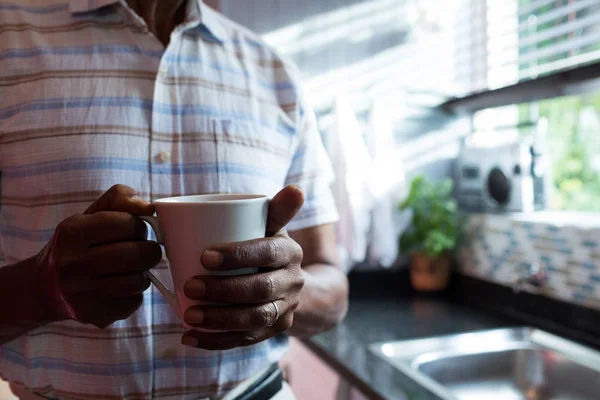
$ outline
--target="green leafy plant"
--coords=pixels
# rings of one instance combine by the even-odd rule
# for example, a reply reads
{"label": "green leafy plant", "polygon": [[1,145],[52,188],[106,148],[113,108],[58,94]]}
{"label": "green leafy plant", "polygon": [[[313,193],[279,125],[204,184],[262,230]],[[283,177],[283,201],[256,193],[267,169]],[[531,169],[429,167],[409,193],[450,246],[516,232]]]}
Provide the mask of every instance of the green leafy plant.
{"label": "green leafy plant", "polygon": [[453,183],[449,178],[438,183],[430,182],[423,176],[418,176],[412,181],[408,196],[399,206],[400,210],[412,210],[412,224],[400,239],[400,247],[403,252],[419,251],[432,258],[438,257],[443,253],[456,247],[458,239],[458,228],[457,203],[452,197]]}

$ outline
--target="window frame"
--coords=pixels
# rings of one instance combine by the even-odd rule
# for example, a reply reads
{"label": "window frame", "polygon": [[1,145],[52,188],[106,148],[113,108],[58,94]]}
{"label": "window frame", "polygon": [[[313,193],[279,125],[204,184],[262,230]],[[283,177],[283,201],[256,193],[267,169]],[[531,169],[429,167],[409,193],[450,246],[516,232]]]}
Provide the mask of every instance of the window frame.
{"label": "window frame", "polygon": [[531,102],[558,97],[581,94],[600,90],[600,61],[532,79],[519,82],[515,84],[497,89],[484,91],[457,98],[453,98],[446,101],[439,106],[443,111],[453,114],[463,115],[486,109]]}

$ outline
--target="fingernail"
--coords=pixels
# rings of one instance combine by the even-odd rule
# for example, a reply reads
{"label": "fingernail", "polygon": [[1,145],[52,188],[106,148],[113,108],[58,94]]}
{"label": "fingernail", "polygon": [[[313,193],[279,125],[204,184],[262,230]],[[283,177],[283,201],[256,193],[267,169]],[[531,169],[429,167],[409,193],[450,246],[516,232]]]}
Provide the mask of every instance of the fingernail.
{"label": "fingernail", "polygon": [[204,313],[199,309],[194,307],[194,308],[191,307],[186,310],[184,317],[184,321],[190,325],[195,326],[201,325],[203,321]]}
{"label": "fingernail", "polygon": [[196,278],[192,278],[187,281],[184,288],[187,296],[187,294],[195,298],[203,297],[206,292],[206,286],[205,282]]}
{"label": "fingernail", "polygon": [[149,204],[149,202],[143,199],[137,195],[135,195],[130,198],[132,201],[146,203],[144,204]]}
{"label": "fingernail", "polygon": [[195,337],[188,335],[184,335],[181,340],[181,344],[188,346],[195,347],[199,346],[198,345],[198,341]]}
{"label": "fingernail", "polygon": [[223,262],[223,256],[220,252],[213,250],[206,250],[203,254],[201,259],[202,265],[206,268],[215,268],[221,266]]}

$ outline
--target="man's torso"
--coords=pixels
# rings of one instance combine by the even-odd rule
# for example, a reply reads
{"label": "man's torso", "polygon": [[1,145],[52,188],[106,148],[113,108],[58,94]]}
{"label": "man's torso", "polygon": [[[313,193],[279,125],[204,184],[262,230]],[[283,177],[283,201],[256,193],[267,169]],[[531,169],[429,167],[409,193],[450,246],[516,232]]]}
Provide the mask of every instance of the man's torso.
{"label": "man's torso", "polygon": [[[211,13],[212,30],[203,25],[176,32],[167,50],[145,28],[142,22],[120,7],[74,14],[67,1],[49,4],[42,1],[0,2],[0,266],[32,256],[47,242],[58,222],[81,211],[116,182],[134,187],[146,199],[198,193],[242,192],[272,195],[284,186],[298,144],[295,135],[297,111],[295,90],[282,63],[251,35]],[[70,322],[47,325],[0,348],[0,373],[7,379],[21,383],[51,397],[85,398],[112,398],[182,397],[221,393],[279,357],[285,346],[285,339],[273,339],[253,347],[222,352],[208,352],[179,345],[184,329],[154,287],[145,293],[144,305],[130,318],[103,330]],[[163,279],[168,277],[165,263],[157,268]],[[221,44],[212,31],[227,37]]]}

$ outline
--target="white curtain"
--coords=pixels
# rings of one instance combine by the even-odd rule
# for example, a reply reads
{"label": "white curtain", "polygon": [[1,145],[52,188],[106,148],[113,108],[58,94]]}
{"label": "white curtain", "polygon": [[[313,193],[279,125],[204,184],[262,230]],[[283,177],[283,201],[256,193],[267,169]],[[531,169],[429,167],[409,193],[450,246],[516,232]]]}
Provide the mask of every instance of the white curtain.
{"label": "white curtain", "polygon": [[399,220],[397,206],[400,201],[407,193],[404,170],[398,148],[393,137],[393,123],[401,117],[402,109],[401,93],[395,92],[393,99],[385,96],[375,96],[371,110],[370,119],[370,131],[366,138],[374,164],[370,181],[370,187],[375,199],[371,210],[372,215],[369,254],[368,260],[370,265],[389,267],[393,265],[398,255],[398,236],[406,224]]}
{"label": "white curtain", "polygon": [[372,166],[372,160],[362,134],[361,128],[349,101],[346,97],[342,96],[337,99],[334,109],[335,122],[327,136],[327,147],[336,175],[336,179],[332,188],[340,216],[337,228],[338,255],[341,265],[348,271],[353,264],[364,261],[366,257],[371,218],[370,213],[374,200],[370,190],[370,182]]}
{"label": "white curtain", "polygon": [[384,98],[374,101],[368,128],[364,130],[358,121],[348,96],[338,96],[334,109],[334,124],[325,136],[326,144],[336,175],[336,180],[332,188],[341,219],[337,225],[338,256],[346,272],[356,264],[366,262],[371,266],[391,267],[398,257],[398,237],[401,230],[405,225],[399,219],[397,204],[406,193],[406,188],[403,169],[393,137],[393,122],[398,116],[397,101],[391,102]]}

